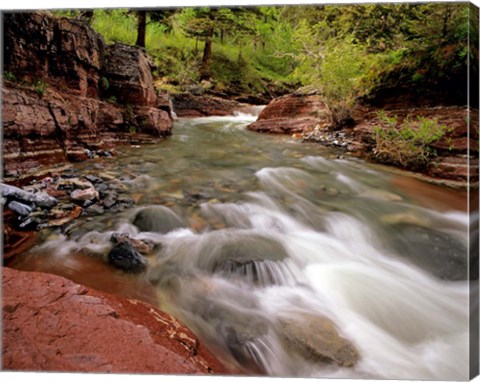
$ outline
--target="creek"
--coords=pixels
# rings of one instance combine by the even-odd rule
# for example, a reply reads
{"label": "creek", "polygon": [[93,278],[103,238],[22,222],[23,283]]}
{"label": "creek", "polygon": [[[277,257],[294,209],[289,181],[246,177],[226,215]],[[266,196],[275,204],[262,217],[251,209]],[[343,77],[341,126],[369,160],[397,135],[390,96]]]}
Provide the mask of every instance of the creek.
{"label": "creek", "polygon": [[[468,218],[465,193],[434,186],[354,158],[343,158],[341,154],[316,144],[302,143],[290,137],[266,135],[250,132],[244,127],[256,119],[255,115],[241,114],[234,116],[176,120],[173,131],[174,135],[158,145],[120,148],[115,158],[101,158],[74,165],[74,170],[81,174],[108,173],[130,186],[138,204],[124,211],[79,219],[65,231],[45,231],[39,244],[13,264],[14,268],[54,272],[103,290],[152,302],[186,323],[221,360],[239,372],[277,376],[389,379],[418,379],[459,380],[468,378],[468,315],[467,248]],[[154,254],[148,257],[148,271],[137,276],[110,268],[103,260],[112,245],[110,238],[113,232],[128,233],[132,238],[155,243]]]}

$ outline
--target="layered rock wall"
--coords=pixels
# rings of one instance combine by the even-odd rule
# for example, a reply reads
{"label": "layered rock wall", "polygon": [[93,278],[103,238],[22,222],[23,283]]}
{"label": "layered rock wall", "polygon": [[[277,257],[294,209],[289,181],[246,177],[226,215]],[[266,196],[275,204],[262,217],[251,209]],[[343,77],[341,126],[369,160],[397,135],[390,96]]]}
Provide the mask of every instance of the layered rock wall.
{"label": "layered rock wall", "polygon": [[6,13],[4,17],[4,44],[5,48],[3,100],[4,162],[4,172],[7,181],[38,171],[40,167],[49,166],[67,161],[81,161],[118,144],[130,143],[154,142],[171,133],[172,120],[169,102],[159,101],[154,87],[150,63],[143,49],[122,44],[106,45],[102,38],[85,22],[81,20],[54,17],[46,13]]}

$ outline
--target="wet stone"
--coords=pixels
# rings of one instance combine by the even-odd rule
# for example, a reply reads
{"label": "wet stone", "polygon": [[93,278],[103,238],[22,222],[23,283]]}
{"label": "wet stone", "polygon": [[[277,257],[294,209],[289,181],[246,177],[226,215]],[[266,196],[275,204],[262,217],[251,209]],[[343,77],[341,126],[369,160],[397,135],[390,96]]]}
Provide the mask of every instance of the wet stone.
{"label": "wet stone", "polygon": [[87,200],[82,203],[81,203],[83,207],[83,208],[87,208],[94,204],[94,201],[90,200]]}
{"label": "wet stone", "polygon": [[70,210],[74,208],[76,206],[72,203],[67,203],[65,204],[61,204],[59,207],[60,209],[65,210]]}
{"label": "wet stone", "polygon": [[466,280],[468,277],[468,253],[467,246],[459,240],[454,237],[424,226],[408,224],[396,224],[390,227],[386,227],[389,234],[393,236],[392,246],[396,254],[409,260],[413,263],[431,273],[441,279],[456,281],[461,280]]}
{"label": "wet stone", "polygon": [[257,235],[253,235],[249,237],[244,237],[229,241],[221,247],[220,251],[212,265],[212,271],[223,275],[230,278],[238,278],[259,286],[280,285],[288,282],[292,276],[292,274],[287,266],[283,262],[289,255],[281,244],[271,239]]}
{"label": "wet stone", "polygon": [[85,209],[85,213],[88,215],[99,215],[104,214],[105,211],[103,207],[102,207],[97,204],[94,204]]}
{"label": "wet stone", "polygon": [[108,189],[108,185],[104,183],[100,183],[96,185],[96,189],[100,194],[105,193]]}
{"label": "wet stone", "polygon": [[122,241],[115,245],[108,254],[108,262],[113,266],[127,272],[134,273],[139,273],[145,270],[147,262],[132,246],[132,245],[125,241]]}
{"label": "wet stone", "polygon": [[117,202],[117,198],[115,194],[111,193],[108,194],[107,193],[102,201],[103,206],[106,208],[111,208]]}
{"label": "wet stone", "polygon": [[59,188],[64,189],[82,189],[80,190],[86,189],[93,188],[93,184],[89,181],[76,178],[72,178],[70,179],[63,179],[58,182],[58,184]]}
{"label": "wet stone", "polygon": [[102,179],[93,175],[86,175],[85,178],[86,179],[91,182],[94,183],[98,183],[102,182]]}
{"label": "wet stone", "polygon": [[103,172],[99,174],[99,178],[100,177],[104,180],[110,181],[116,179],[116,177],[112,174],[105,172]]}
{"label": "wet stone", "polygon": [[339,335],[334,323],[326,317],[310,315],[305,315],[297,320],[287,319],[280,321],[280,333],[286,345],[286,347],[299,353],[308,360],[329,364],[333,363],[345,367],[351,367],[355,365],[359,358],[358,352],[351,343]]}
{"label": "wet stone", "polygon": [[139,240],[131,238],[128,233],[113,233],[110,238],[111,242],[116,244],[118,243],[125,242],[131,245],[136,251],[145,256],[151,255],[154,249],[158,249],[161,245],[145,240]]}
{"label": "wet stone", "polygon": [[133,220],[133,223],[140,231],[166,233],[179,228],[186,228],[186,223],[181,218],[168,208],[163,206],[149,206],[151,207],[146,207],[137,212]]}
{"label": "wet stone", "polygon": [[93,188],[88,188],[81,190],[74,190],[70,195],[71,198],[76,201],[82,201],[98,199],[99,195],[97,191],[92,187]]}
{"label": "wet stone", "polygon": [[10,201],[12,202],[8,203],[7,207],[18,214],[22,216],[26,216],[30,214],[33,210],[34,209],[30,206],[16,201]]}
{"label": "wet stone", "polygon": [[34,203],[38,206],[47,208],[51,208],[57,204],[57,199],[51,196],[44,192],[39,192],[35,193],[26,191],[17,187],[0,183],[0,188],[2,196],[8,199],[14,199],[22,203]]}

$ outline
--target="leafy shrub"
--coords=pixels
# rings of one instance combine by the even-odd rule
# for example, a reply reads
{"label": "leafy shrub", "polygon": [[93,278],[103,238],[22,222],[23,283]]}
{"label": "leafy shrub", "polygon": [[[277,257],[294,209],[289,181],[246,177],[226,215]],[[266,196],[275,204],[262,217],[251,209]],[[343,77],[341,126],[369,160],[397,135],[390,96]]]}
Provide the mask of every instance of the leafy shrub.
{"label": "leafy shrub", "polygon": [[442,138],[445,134],[447,130],[447,126],[439,124],[437,119],[430,119],[418,116],[414,122],[406,118],[400,125],[395,117],[389,117],[382,111],[377,114],[383,125],[374,127],[374,137],[376,144],[374,151],[374,155],[383,161],[399,165],[405,168],[418,169],[424,168],[431,157],[436,155],[434,150],[429,146],[434,142]]}
{"label": "leafy shrub", "polygon": [[369,92],[371,85],[367,74],[374,61],[374,55],[369,54],[363,46],[357,42],[353,35],[348,34],[340,36],[334,34],[327,22],[321,22],[312,27],[305,22],[297,28],[294,37],[295,44],[298,46],[297,65],[293,74],[306,85],[313,84],[320,90],[325,99],[326,104],[330,110],[336,127],[341,127],[349,120],[351,111],[358,97]]}

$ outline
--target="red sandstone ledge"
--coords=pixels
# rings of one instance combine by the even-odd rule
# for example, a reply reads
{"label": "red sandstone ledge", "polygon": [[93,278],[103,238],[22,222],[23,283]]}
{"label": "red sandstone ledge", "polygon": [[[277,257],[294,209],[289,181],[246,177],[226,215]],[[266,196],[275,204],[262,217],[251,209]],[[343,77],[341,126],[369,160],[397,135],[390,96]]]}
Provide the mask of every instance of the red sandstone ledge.
{"label": "red sandstone ledge", "polygon": [[27,371],[53,371],[119,373],[200,374],[230,374],[225,367],[201,345],[193,333],[176,319],[141,301],[116,297],[75,283],[59,276],[37,272],[25,272],[3,267],[3,290],[2,307],[3,311],[2,356],[3,369]]}

